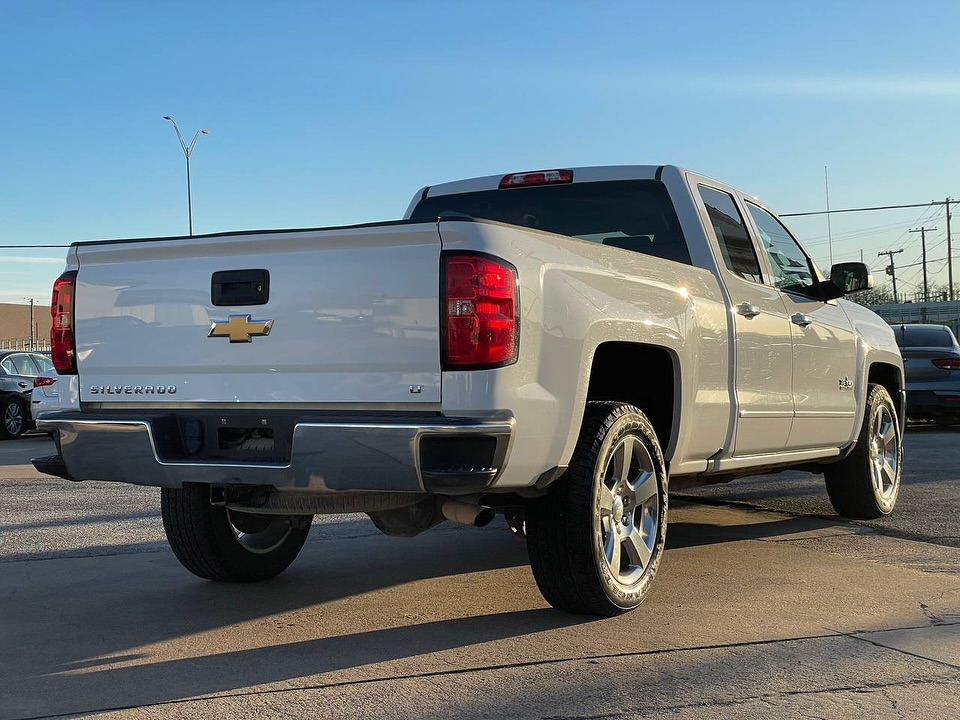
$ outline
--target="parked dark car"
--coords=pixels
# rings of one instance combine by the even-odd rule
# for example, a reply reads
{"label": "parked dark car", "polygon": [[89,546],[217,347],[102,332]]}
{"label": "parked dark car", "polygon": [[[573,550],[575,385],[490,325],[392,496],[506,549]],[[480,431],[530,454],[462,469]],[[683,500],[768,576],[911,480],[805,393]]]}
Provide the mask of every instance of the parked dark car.
{"label": "parked dark car", "polygon": [[50,359],[40,353],[7,350],[0,352],[0,439],[17,438],[34,425],[31,416],[31,395],[34,388],[36,379],[44,375],[44,370],[52,366]]}
{"label": "parked dark car", "polygon": [[952,330],[945,325],[925,324],[907,324],[893,327],[902,353],[904,363],[907,397],[907,414],[912,419],[932,419],[947,420],[960,418],[960,346]]}

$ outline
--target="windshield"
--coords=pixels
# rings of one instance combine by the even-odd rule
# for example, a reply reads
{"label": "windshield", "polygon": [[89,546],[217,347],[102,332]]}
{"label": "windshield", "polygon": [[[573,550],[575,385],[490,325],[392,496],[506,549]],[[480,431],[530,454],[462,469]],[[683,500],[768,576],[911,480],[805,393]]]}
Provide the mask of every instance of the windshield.
{"label": "windshield", "polygon": [[425,220],[439,217],[460,215],[497,221],[569,236],[688,264],[690,257],[674,208],[664,185],[659,181],[632,180],[565,184],[462,193],[429,197],[418,203],[412,214],[412,219]]}

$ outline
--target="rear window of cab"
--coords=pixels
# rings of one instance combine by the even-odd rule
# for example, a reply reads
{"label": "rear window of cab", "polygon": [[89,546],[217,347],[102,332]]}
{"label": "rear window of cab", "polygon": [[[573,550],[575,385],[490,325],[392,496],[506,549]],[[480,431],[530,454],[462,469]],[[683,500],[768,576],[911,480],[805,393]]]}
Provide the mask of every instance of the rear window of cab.
{"label": "rear window of cab", "polygon": [[431,220],[440,217],[466,216],[472,218],[491,220],[564,235],[691,265],[690,256],[673,204],[663,183],[655,180],[620,180],[616,181],[587,182],[512,188],[451,194],[425,198],[417,204],[410,217],[415,220]]}

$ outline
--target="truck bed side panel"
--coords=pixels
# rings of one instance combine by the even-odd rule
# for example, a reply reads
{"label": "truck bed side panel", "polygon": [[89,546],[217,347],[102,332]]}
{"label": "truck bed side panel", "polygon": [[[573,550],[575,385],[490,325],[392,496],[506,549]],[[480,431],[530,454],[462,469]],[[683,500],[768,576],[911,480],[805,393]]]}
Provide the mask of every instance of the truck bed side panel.
{"label": "truck bed side panel", "polygon": [[[726,312],[717,281],[707,270],[590,242],[500,224],[443,220],[440,229],[445,249],[472,249],[511,259],[518,268],[522,311],[520,359],[517,364],[496,370],[444,373],[443,412],[472,415],[509,406],[517,420],[516,438],[507,469],[496,485],[501,488],[528,486],[549,469],[569,462],[583,416],[592,360],[598,345],[611,340],[657,346],[674,355],[681,378],[676,407],[696,408],[695,412],[681,413],[673,447],[663,449],[673,461],[702,469],[725,441],[729,412]],[[643,376],[644,367],[633,371]]]}

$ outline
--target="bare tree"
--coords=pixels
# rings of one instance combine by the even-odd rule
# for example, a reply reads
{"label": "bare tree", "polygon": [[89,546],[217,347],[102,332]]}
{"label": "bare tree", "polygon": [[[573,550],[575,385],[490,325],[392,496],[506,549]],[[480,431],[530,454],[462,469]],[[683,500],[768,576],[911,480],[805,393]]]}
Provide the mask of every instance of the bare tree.
{"label": "bare tree", "polygon": [[873,288],[849,295],[847,298],[861,305],[870,306],[889,304],[894,302],[893,294],[889,283],[880,283]]}

